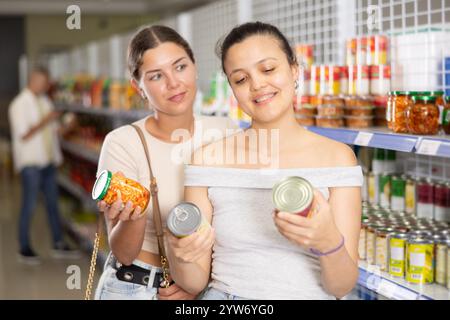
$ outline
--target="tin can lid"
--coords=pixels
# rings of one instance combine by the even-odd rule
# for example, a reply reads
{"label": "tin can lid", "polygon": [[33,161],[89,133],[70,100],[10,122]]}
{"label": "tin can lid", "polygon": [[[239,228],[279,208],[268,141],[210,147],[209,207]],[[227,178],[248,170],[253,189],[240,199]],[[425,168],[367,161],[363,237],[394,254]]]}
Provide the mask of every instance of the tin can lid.
{"label": "tin can lid", "polygon": [[409,237],[408,233],[399,231],[395,231],[390,234],[390,238],[403,239],[408,239]]}
{"label": "tin can lid", "polygon": [[292,176],[283,179],[273,186],[272,191],[272,200],[273,204],[278,210],[287,212],[296,213],[301,212],[308,208],[311,204],[313,200],[313,188],[311,184],[305,179],[297,176]]}
{"label": "tin can lid", "polygon": [[410,237],[408,241],[408,243],[415,244],[433,244],[434,242],[434,241],[425,237]]}
{"label": "tin can lid", "polygon": [[111,172],[107,170],[103,170],[99,175],[94,184],[92,191],[92,198],[95,200],[100,200],[104,198],[107,192],[111,182],[112,177],[112,173]]}
{"label": "tin can lid", "polygon": [[200,209],[194,204],[189,202],[181,202],[170,210],[167,220],[167,226],[170,231],[176,236],[186,236],[191,234],[197,230],[201,224],[202,217]]}

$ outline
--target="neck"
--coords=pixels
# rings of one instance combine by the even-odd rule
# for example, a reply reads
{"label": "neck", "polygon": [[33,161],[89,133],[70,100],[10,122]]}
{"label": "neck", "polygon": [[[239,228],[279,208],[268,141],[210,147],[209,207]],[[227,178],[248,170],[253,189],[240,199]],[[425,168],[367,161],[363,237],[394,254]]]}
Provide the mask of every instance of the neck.
{"label": "neck", "polygon": [[39,92],[32,87],[33,86],[28,86],[27,88],[34,94],[32,95],[39,96]]}
{"label": "neck", "polygon": [[149,118],[153,123],[150,129],[150,132],[157,137],[165,141],[173,142],[172,137],[173,132],[178,129],[182,129],[187,130],[191,136],[193,134],[194,124],[194,117],[192,111],[185,114],[177,116],[173,116],[165,114],[155,111],[154,117]]}
{"label": "neck", "polygon": [[258,122],[253,119],[252,123],[251,128],[257,131],[262,130],[279,130],[279,136],[280,142],[279,146],[283,149],[283,145],[289,147],[293,142],[292,138],[299,134],[304,130],[296,121],[294,112],[293,108],[291,108],[277,119],[269,122]]}

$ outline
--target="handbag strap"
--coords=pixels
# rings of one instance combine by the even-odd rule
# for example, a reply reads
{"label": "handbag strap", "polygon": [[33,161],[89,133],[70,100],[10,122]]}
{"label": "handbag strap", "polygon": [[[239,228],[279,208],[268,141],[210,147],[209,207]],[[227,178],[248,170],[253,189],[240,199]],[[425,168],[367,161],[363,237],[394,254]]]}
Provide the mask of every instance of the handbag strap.
{"label": "handbag strap", "polygon": [[162,222],[160,209],[158,197],[158,190],[156,178],[154,177],[151,165],[149,153],[148,148],[145,137],[141,129],[137,125],[133,124],[131,126],[136,130],[139,136],[141,141],[144,148],[146,158],[149,169],[150,177],[150,191],[152,199],[153,217],[158,243],[159,253],[162,259],[166,257],[163,232]]}

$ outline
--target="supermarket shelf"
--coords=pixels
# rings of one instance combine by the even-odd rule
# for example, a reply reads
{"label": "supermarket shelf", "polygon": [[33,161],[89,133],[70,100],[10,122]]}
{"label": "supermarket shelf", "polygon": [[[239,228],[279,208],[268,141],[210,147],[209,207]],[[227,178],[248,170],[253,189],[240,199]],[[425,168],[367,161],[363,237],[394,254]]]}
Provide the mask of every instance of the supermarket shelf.
{"label": "supermarket shelf", "polygon": [[386,128],[369,128],[360,130],[345,128],[327,128],[312,126],[308,126],[307,129],[313,132],[347,144],[372,147],[407,152],[415,152],[419,154],[424,154],[436,156],[446,157],[450,158],[450,135],[434,136],[421,136],[402,134],[398,134],[391,132]]}
{"label": "supermarket shelf", "polygon": [[58,184],[74,196],[79,199],[86,208],[93,211],[97,211],[97,207],[95,202],[85,190],[72,182],[66,176],[59,174],[58,177]]}
{"label": "supermarket shelf", "polygon": [[98,163],[99,158],[99,154],[95,151],[94,150],[90,150],[84,146],[65,140],[61,140],[60,144],[63,149],[75,155],[82,157],[82,158],[94,163]]}
{"label": "supermarket shelf", "polygon": [[153,113],[149,110],[145,109],[121,110],[114,109],[108,108],[101,108],[85,107],[81,105],[76,105],[61,103],[56,103],[56,109],[58,110],[71,112],[76,113],[81,113],[93,115],[110,117],[120,119],[132,120],[135,121],[143,118]]}
{"label": "supermarket shelf", "polygon": [[379,294],[390,299],[399,300],[450,300],[450,290],[443,286],[435,284],[419,285],[410,284],[403,279],[390,276],[388,273],[381,271],[376,271],[368,266],[368,264],[364,261],[359,261],[359,275],[358,284]]}

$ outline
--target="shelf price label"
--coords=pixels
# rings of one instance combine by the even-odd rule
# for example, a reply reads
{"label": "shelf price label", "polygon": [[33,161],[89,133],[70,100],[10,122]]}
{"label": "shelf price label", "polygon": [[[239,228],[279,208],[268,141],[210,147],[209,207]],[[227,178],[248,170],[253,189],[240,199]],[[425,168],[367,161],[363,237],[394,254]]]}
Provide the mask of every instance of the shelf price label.
{"label": "shelf price label", "polygon": [[421,154],[430,155],[437,155],[437,152],[441,144],[441,141],[431,140],[423,139],[425,140],[422,140],[418,147],[417,152],[417,153]]}
{"label": "shelf price label", "polygon": [[364,146],[368,146],[373,136],[373,133],[365,132],[358,132],[358,133],[354,141],[354,144],[357,145]]}

